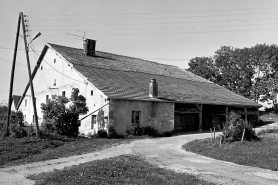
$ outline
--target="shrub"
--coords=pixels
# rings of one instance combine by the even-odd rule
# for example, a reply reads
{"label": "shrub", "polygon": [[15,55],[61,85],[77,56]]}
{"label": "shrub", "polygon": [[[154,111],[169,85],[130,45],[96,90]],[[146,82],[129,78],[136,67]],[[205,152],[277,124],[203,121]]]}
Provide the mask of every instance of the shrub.
{"label": "shrub", "polygon": [[173,131],[167,131],[163,133],[163,136],[166,137],[171,137],[173,135]]}
{"label": "shrub", "polygon": [[[72,137],[77,137],[78,135],[78,128],[80,125],[79,115],[85,114],[88,112],[88,108],[86,105],[86,98],[81,95],[78,95],[79,91],[78,88],[73,88],[73,89],[70,100],[68,98],[59,96],[53,96],[52,99],[48,100],[46,104],[41,104],[41,108],[43,113],[43,125],[46,132],[52,133],[59,134]],[[68,106],[65,105],[70,102],[71,104]]]}
{"label": "shrub", "polygon": [[115,129],[114,127],[110,126],[108,129],[108,138],[114,138],[115,139],[124,138],[124,136],[118,134]]}
{"label": "shrub", "polygon": [[36,136],[36,131],[34,127],[32,126],[25,126],[24,129],[26,132],[28,137],[32,137]]}
{"label": "shrub", "polygon": [[245,122],[241,117],[241,116],[233,112],[231,112],[230,116],[229,114],[228,122],[224,124],[224,126],[221,137],[223,141],[228,142],[240,141],[242,137],[244,129],[245,129],[245,133],[244,137],[245,139],[251,141],[249,140],[257,139],[257,137],[251,125]]}
{"label": "shrub", "polygon": [[142,136],[143,134],[143,130],[140,126],[136,126],[134,129],[134,136]]}
{"label": "shrub", "polygon": [[147,126],[143,128],[143,132],[144,130],[143,134],[146,135],[150,136],[151,137],[156,137],[158,134],[157,130],[153,127],[151,126]]}
{"label": "shrub", "polygon": [[0,120],[0,138],[4,133],[5,129],[5,125],[6,121],[2,120]]}
{"label": "shrub", "polygon": [[97,134],[98,138],[107,138],[108,136],[107,131],[105,130],[98,130]]}
{"label": "shrub", "polygon": [[129,128],[128,128],[125,133],[128,135],[133,135],[134,134],[134,130]]}
{"label": "shrub", "polygon": [[9,135],[10,137],[19,138],[26,137],[28,135],[26,130],[24,129],[23,114],[21,111],[16,111],[18,112],[12,111],[10,115],[9,130]]}

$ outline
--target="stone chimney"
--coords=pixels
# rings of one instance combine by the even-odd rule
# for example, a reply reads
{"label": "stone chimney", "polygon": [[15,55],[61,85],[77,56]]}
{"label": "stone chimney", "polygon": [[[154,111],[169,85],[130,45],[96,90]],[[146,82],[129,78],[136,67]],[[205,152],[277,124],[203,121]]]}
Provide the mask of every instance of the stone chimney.
{"label": "stone chimney", "polygon": [[86,38],[83,42],[84,53],[89,56],[95,56],[95,50],[96,44],[96,40],[87,39]]}
{"label": "stone chimney", "polygon": [[149,86],[149,96],[152,98],[158,98],[158,84],[156,83],[156,79],[152,78]]}

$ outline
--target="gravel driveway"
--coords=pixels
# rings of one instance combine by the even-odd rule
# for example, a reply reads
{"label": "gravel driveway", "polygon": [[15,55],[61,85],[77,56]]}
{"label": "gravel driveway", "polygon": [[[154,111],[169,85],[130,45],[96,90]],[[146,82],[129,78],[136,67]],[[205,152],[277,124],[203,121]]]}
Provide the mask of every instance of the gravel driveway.
{"label": "gravel driveway", "polygon": [[210,137],[209,133],[182,135],[167,138],[163,138],[140,140],[127,144],[120,145],[97,152],[64,158],[28,164],[27,165],[15,166],[4,168],[0,168],[0,184],[22,184],[26,185],[35,183],[25,178],[27,175],[32,174],[51,171],[54,169],[61,169],[65,167],[75,165],[86,162],[126,154],[131,154],[140,155],[147,159],[149,162],[157,164],[161,167],[166,168],[180,172],[192,173],[199,177],[216,183],[223,184],[261,184],[265,185],[278,184],[278,172],[268,170],[259,168],[239,165],[228,162],[220,161],[184,151],[181,147],[185,143],[195,139],[200,139]]}

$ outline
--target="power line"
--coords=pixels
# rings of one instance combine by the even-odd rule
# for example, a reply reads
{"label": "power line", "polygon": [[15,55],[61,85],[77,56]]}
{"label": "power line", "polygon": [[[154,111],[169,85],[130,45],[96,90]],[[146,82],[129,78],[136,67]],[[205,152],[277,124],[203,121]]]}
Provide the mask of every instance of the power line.
{"label": "power line", "polygon": [[[189,31],[177,32],[167,33],[169,32],[161,33],[137,33],[139,34],[133,33],[128,34],[126,33],[122,33],[114,34],[116,33],[110,34],[102,34],[86,35],[89,36],[113,36],[117,35],[128,36],[148,35],[167,35],[184,34],[199,34],[216,33],[225,33],[242,32],[246,32],[261,31],[274,30],[278,30],[278,28],[268,28],[270,29],[264,28],[266,29],[249,29],[235,30],[219,31],[220,30],[214,31]],[[67,35],[43,35],[46,36],[54,36],[52,37],[61,36],[69,36]]]}
{"label": "power line", "polygon": [[145,18],[120,18],[122,19],[117,18],[101,19],[83,20],[76,20],[78,19],[70,20],[45,20],[47,19],[41,20],[37,19],[30,21],[33,22],[50,21],[72,21],[70,22],[79,21],[97,21],[114,20],[119,20],[117,21],[124,20],[147,20],[164,19],[172,19],[191,18],[208,17],[224,17],[228,16],[249,15],[257,15],[273,13],[278,13],[276,12],[257,12],[253,13],[244,13],[228,14],[210,15],[198,15],[190,16],[172,17],[159,17],[149,18],[151,17]]}
{"label": "power line", "polygon": [[[44,59],[42,60],[46,63],[57,72],[62,75],[72,80],[79,82],[84,83],[83,81],[77,80],[70,77],[64,74],[56,69],[45,60]],[[31,47],[29,45],[29,49],[30,47],[32,51],[33,50],[34,53],[39,56],[39,54]]]}
{"label": "power line", "polygon": [[121,25],[119,26],[128,25],[158,25],[175,24],[193,23],[221,23],[225,22],[226,23],[230,21],[231,22],[239,22],[250,21],[267,20],[277,20],[277,18],[259,18],[257,19],[236,19],[232,20],[214,21],[216,20],[208,21],[180,21],[162,22],[164,23],[160,22],[142,23],[116,23],[98,24],[82,24],[76,25],[64,24],[66,25],[58,24],[32,24],[32,26],[102,26]]}
{"label": "power line", "polygon": [[213,10],[203,10],[187,11],[165,12],[148,12],[130,13],[104,13],[86,14],[73,14],[69,15],[63,14],[52,15],[54,14],[48,15],[44,15],[34,14],[30,14],[33,16],[54,16],[52,17],[59,16],[82,16],[99,15],[140,15],[157,14],[170,14],[187,13],[205,12],[211,12],[236,11],[256,10],[270,9],[274,9],[278,8],[278,7],[266,7],[262,8],[260,7],[256,7],[254,8],[250,8],[232,9],[225,9],[219,10],[221,9]]}
{"label": "power line", "polygon": [[[211,28],[228,27],[246,26],[269,25],[274,25],[278,24],[278,21],[277,23],[253,24],[246,24],[230,25],[212,26],[195,26],[177,27],[166,28],[161,27],[157,28],[146,28],[138,29],[128,28],[114,29],[110,29],[92,30],[87,30],[87,32],[93,32],[100,31],[98,32],[109,31],[126,31],[130,30],[134,31],[147,30],[152,30],[171,29],[176,29],[193,28]],[[58,30],[52,29],[54,30],[39,30],[42,31],[78,31],[76,30]],[[82,36],[75,35],[75,36],[82,37]]]}
{"label": "power line", "polygon": [[[13,62],[4,58],[0,58],[0,60],[3,62],[10,63]],[[15,64],[23,67],[27,67],[27,66],[21,63],[17,63]],[[35,66],[30,66],[33,67]]]}
{"label": "power line", "polygon": [[[0,47],[0,49],[10,50],[14,50],[14,48]],[[18,49],[16,50],[23,51],[25,52],[25,50],[23,49]],[[42,51],[37,51],[40,52]]]}

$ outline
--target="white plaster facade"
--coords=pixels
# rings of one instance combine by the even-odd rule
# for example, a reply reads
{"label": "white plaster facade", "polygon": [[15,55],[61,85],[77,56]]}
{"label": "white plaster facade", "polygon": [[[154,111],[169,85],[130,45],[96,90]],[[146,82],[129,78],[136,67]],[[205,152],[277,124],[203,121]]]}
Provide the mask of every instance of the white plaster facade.
{"label": "white plaster facade", "polygon": [[[65,91],[65,95],[68,99],[71,96],[72,88],[78,88],[80,92],[79,93],[84,96],[87,100],[87,106],[89,109],[88,114],[98,109],[107,103],[107,97],[83,76],[79,72],[74,69],[72,65],[63,58],[60,54],[49,48],[46,53],[42,62],[37,72],[33,81],[34,88],[36,100],[36,105],[38,117],[39,125],[43,120],[43,115],[41,109],[41,104],[46,102],[47,94],[50,99],[54,95],[58,95],[62,96],[62,92]],[[29,89],[27,93],[19,108],[23,113],[23,114],[26,119],[25,121],[29,124],[33,124],[33,107],[31,94]],[[91,125],[92,118],[93,117],[89,116],[83,120],[82,119],[81,125],[79,128],[79,132],[85,134],[85,135],[90,133],[93,134],[97,132],[98,128],[97,124]],[[108,117],[108,105],[102,108],[105,117]],[[93,114],[93,115],[97,115],[98,111]],[[81,115],[80,118],[81,118],[86,115]]]}

